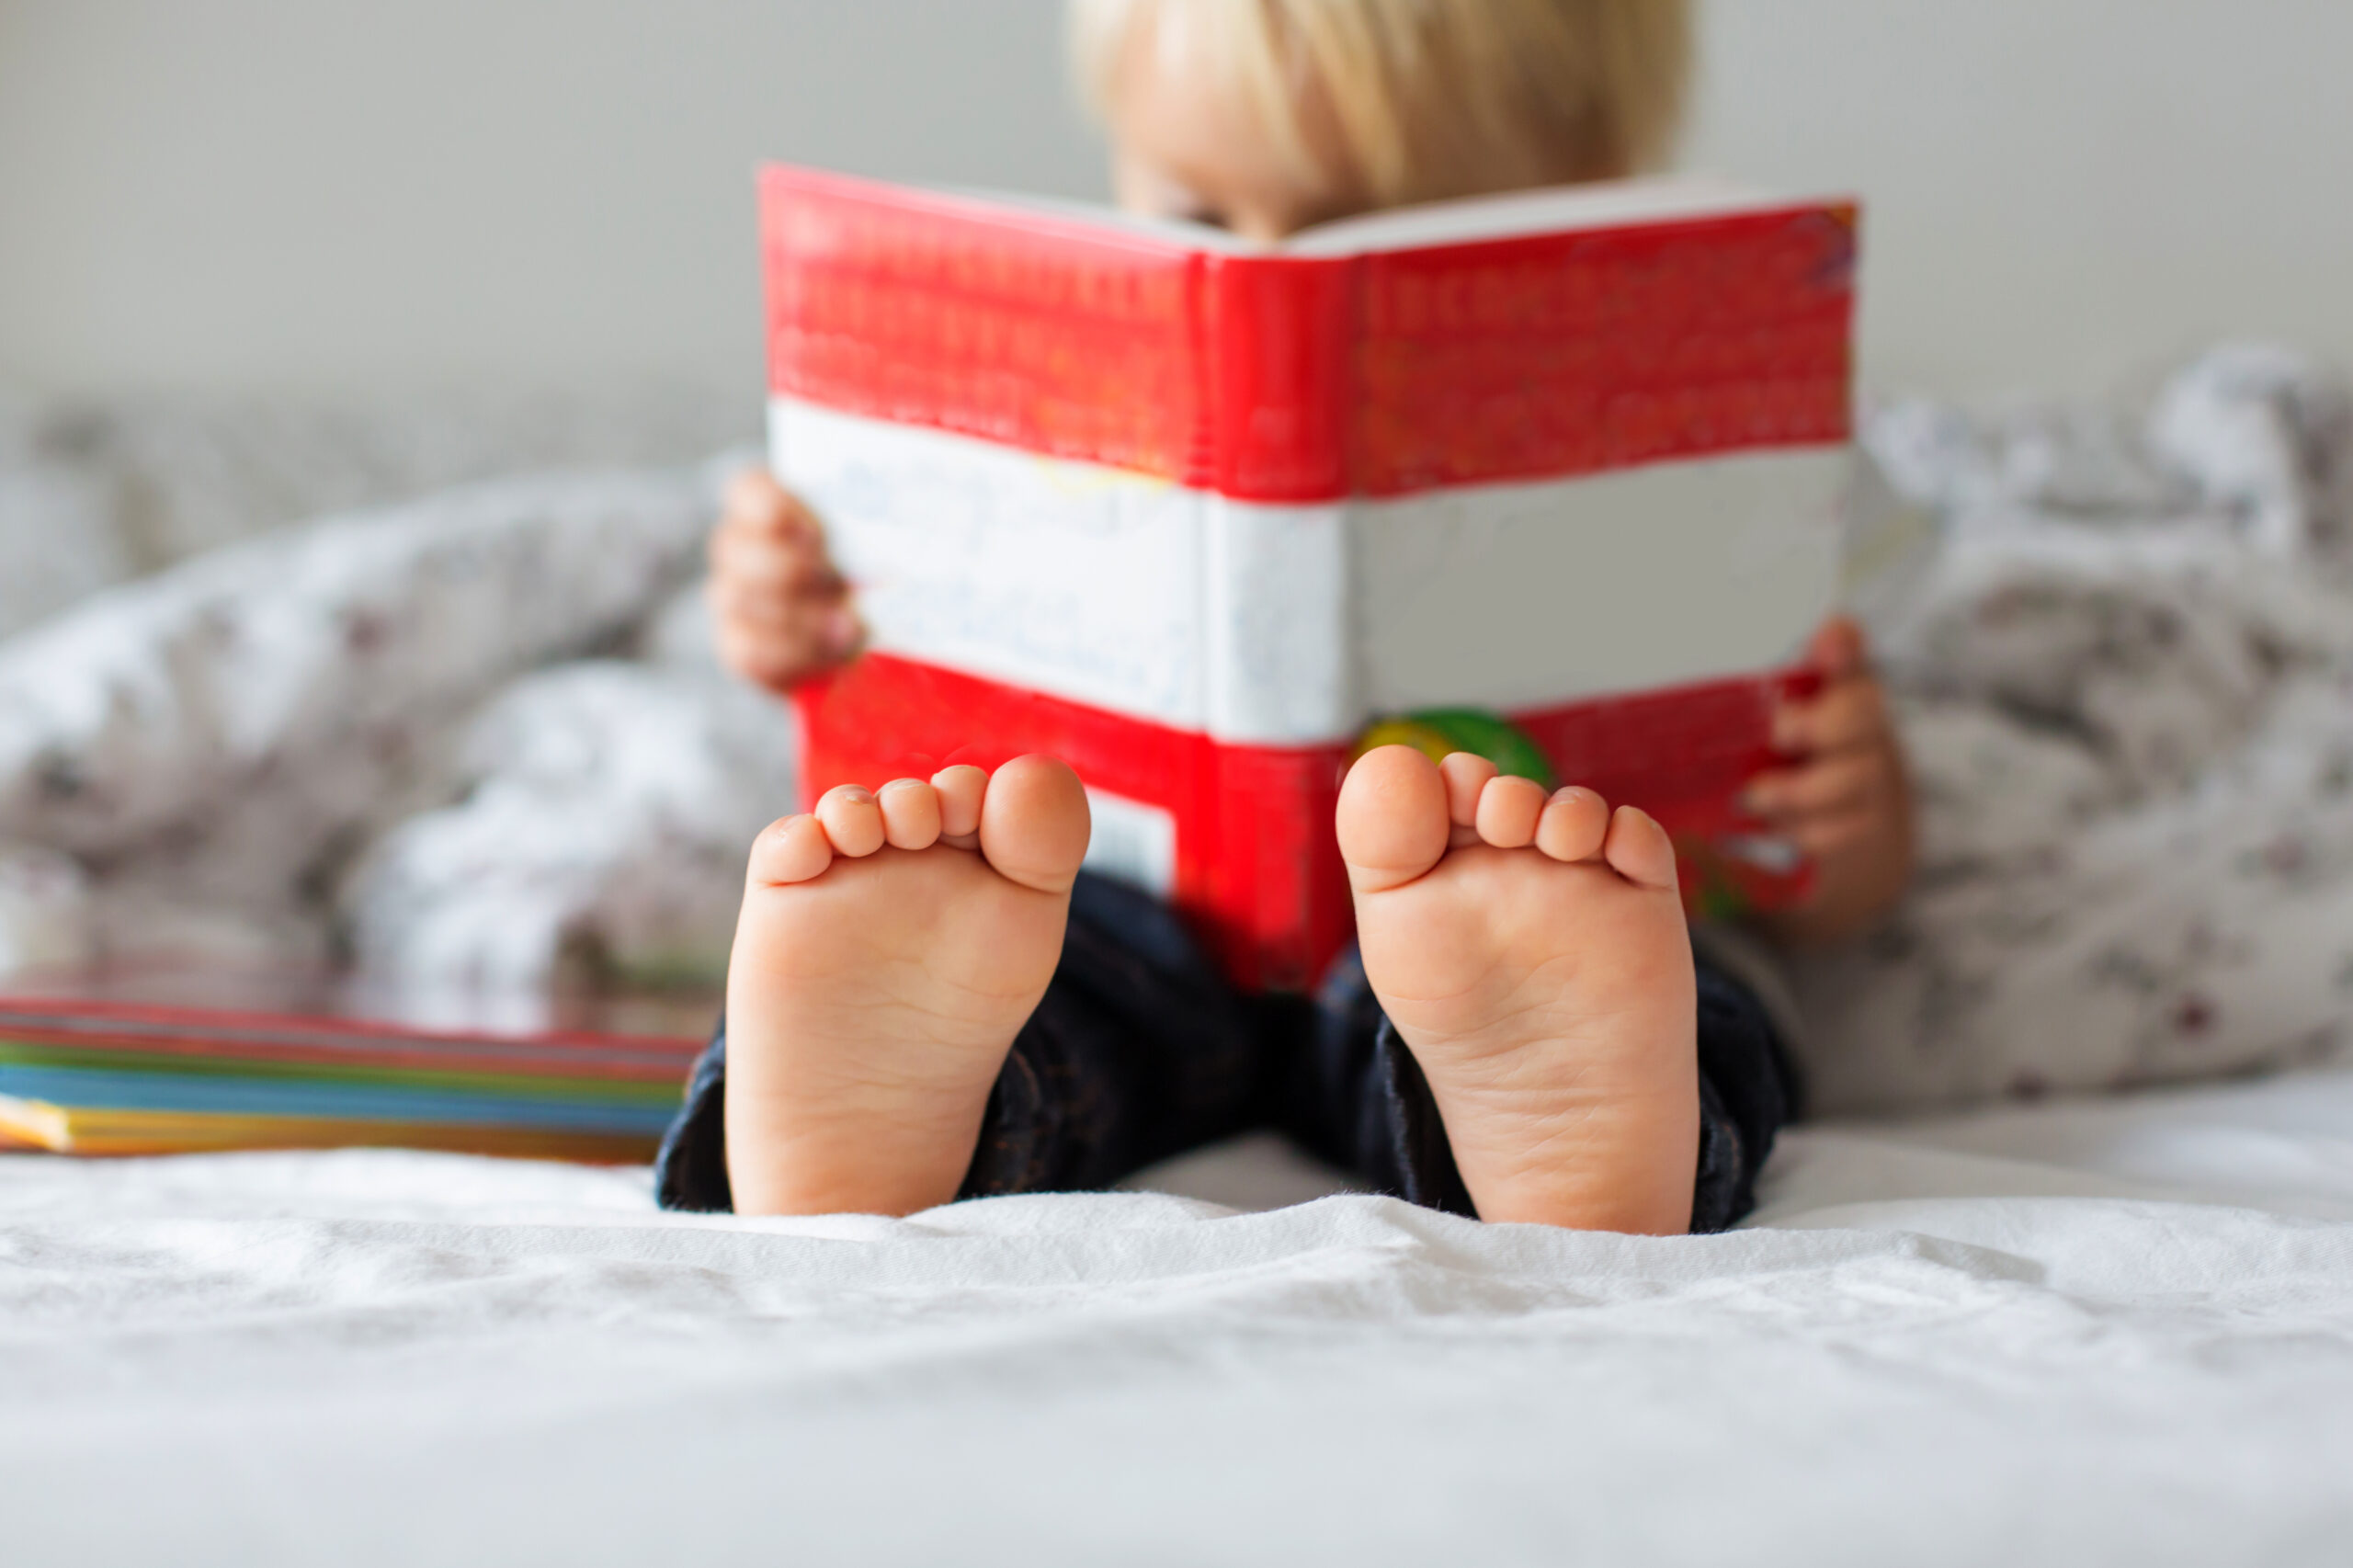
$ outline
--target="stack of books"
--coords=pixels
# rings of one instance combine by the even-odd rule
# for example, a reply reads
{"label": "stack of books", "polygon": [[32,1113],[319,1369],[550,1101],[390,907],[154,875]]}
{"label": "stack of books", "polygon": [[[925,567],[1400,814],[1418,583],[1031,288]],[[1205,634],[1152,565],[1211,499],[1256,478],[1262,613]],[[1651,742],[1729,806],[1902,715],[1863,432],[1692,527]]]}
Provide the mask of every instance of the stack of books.
{"label": "stack of books", "polygon": [[703,1035],[686,1024],[700,1008],[657,1009],[648,1033],[623,1032],[631,1020],[590,1017],[588,1028],[493,1028],[478,1022],[421,1027],[389,1008],[332,1011],[333,1002],[307,1001],[318,1010],[152,1002],[54,986],[0,994],[0,1146],[101,1155],[358,1145],[398,1146],[608,1164],[647,1160],[674,1113]]}

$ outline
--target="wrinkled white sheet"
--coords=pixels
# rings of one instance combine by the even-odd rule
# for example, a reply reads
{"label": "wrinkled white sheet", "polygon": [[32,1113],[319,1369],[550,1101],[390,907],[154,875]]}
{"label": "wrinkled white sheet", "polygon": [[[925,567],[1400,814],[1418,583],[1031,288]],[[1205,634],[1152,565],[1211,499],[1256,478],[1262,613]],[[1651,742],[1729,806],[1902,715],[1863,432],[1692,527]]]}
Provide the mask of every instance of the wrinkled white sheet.
{"label": "wrinkled white sheet", "polygon": [[101,595],[0,643],[0,971],[78,962],[225,961],[264,968],[314,962],[339,944],[358,949],[385,978],[543,987],[567,947],[589,944],[664,974],[725,952],[745,846],[790,789],[792,731],[781,706],[692,663],[583,658],[636,638],[688,579],[714,509],[708,476],[687,469],[542,475],[467,486],[230,544]]}
{"label": "wrinkled white sheet", "polygon": [[776,706],[722,681],[689,615],[682,639],[663,612],[692,567],[716,506],[710,473],[689,462],[751,431],[739,399],[689,387],[599,392],[339,403],[148,399],[90,406],[0,402],[0,974],[90,961],[307,966],[327,951],[359,949],[386,980],[427,979],[445,993],[475,984],[520,999],[581,954],[654,979],[713,966],[725,949],[744,845],[790,791],[790,727]]}
{"label": "wrinkled white sheet", "polygon": [[2145,411],[2044,407],[1977,414],[1918,401],[1878,409],[1863,437],[1878,471],[1936,529],[1923,570],[1868,602],[1921,803],[1920,870],[1896,915],[1868,940],[1793,966],[1818,1107],[1873,1110],[2187,1079],[2342,1053],[2353,1037],[2353,387],[2317,365],[2280,350],[2240,346],[2213,351],[2174,375]]}
{"label": "wrinkled white sheet", "polygon": [[[1142,1192],[987,1200],[912,1218],[767,1221],[654,1213],[643,1175],[389,1152],[233,1156],[107,1165],[0,1157],[0,1488],[11,1562],[1201,1562],[2342,1563],[2353,1524],[2353,1074],[2333,1073],[1888,1128],[1822,1127],[1787,1139],[1753,1227],[1723,1237],[1642,1240],[1478,1224],[1358,1195],[1256,1214]],[[1256,1142],[1162,1169],[1160,1185],[1246,1202],[1303,1197],[1324,1184],[1274,1145]]]}

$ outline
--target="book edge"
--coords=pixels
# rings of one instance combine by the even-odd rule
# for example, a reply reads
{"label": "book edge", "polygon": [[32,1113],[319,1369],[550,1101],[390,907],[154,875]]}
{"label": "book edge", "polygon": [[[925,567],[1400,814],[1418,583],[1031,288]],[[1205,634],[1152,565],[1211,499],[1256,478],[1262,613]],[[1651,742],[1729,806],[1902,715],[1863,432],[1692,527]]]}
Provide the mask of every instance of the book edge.
{"label": "book edge", "polygon": [[1020,221],[1081,240],[1132,243],[1157,250],[1247,259],[1326,262],[1570,233],[1597,233],[1756,214],[1859,208],[1853,196],[1790,194],[1696,174],[1520,189],[1376,210],[1311,226],[1275,243],[1254,242],[1207,225],[1139,216],[1102,203],[980,187],[894,182],[771,161],[759,166],[761,194],[794,189],[982,222]]}

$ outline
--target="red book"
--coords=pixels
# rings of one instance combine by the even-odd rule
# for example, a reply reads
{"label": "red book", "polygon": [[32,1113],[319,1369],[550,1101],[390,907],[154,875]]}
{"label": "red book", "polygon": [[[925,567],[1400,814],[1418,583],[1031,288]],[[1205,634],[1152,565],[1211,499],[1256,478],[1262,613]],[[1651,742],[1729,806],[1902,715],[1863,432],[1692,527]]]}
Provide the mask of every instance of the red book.
{"label": "red book", "polygon": [[1513,769],[1585,784],[1653,811],[1677,835],[1695,905],[1776,902],[1803,886],[1804,869],[1735,810],[1737,786],[1770,759],[1767,717],[1807,632],[1836,602],[1849,418],[1856,213],[1847,202],[1790,201],[1687,181],[1627,182],[1438,204],[1322,225],[1273,247],[1088,209],[909,189],[778,165],[761,180],[774,468],[821,516],[873,640],[859,661],[802,694],[806,791],[1049,750],[1079,769],[1097,816],[1090,864],[1174,900],[1247,985],[1306,985],[1347,936],[1348,902],[1330,824],[1339,774],[1369,738],[1487,751]]}

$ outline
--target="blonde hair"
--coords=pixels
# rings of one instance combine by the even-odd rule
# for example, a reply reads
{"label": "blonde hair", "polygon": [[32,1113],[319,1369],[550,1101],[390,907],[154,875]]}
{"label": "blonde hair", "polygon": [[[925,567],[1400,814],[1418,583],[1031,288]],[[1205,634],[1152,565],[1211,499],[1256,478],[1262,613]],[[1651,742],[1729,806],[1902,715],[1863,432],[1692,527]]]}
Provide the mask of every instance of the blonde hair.
{"label": "blonde hair", "polygon": [[[1081,83],[1099,114],[1111,117],[1116,76],[1129,50],[1144,41],[1168,56],[1202,49],[1204,64],[1233,84],[1276,153],[1296,175],[1354,187],[1378,207],[1626,174],[1654,165],[1669,152],[1681,115],[1691,51],[1688,0],[1070,0],[1071,43]],[[1313,136],[1309,118],[1321,112],[1334,135]]]}

